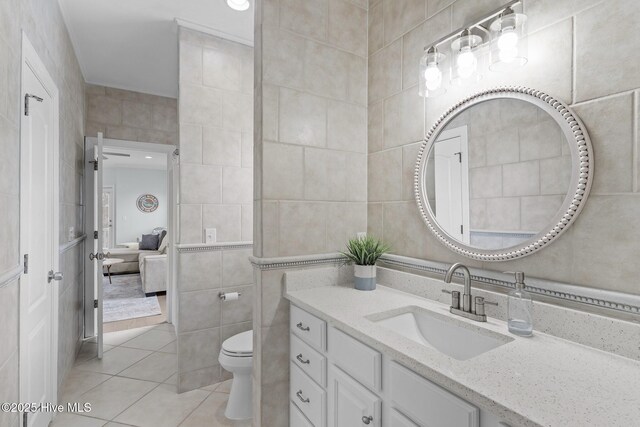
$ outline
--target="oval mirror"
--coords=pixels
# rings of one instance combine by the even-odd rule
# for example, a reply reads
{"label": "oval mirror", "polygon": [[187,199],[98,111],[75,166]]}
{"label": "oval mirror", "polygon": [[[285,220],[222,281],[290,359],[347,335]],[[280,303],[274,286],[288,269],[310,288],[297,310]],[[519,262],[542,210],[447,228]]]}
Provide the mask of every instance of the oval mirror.
{"label": "oval mirror", "polygon": [[544,93],[528,88],[500,88],[479,93],[460,102],[443,114],[429,131],[418,155],[415,180],[416,198],[420,212],[429,229],[451,250],[471,258],[489,261],[503,261],[529,255],[550,243],[568,228],[583,207],[593,179],[593,156],[590,140],[579,118],[567,106]]}

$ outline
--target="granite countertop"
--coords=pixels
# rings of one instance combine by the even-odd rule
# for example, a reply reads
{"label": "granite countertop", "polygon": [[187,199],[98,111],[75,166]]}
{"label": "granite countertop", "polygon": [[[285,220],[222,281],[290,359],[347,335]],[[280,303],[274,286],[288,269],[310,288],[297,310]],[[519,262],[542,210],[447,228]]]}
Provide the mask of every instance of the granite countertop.
{"label": "granite countertop", "polygon": [[[364,292],[342,286],[328,286],[305,289],[286,288],[285,297],[295,305],[317,316],[437,384],[492,413],[513,426],[592,426],[637,426],[640,419],[640,362],[534,331],[534,336],[529,338],[519,337],[508,333],[506,322],[491,318],[485,323],[478,323],[450,314],[445,304],[426,299],[378,285],[376,291]],[[409,306],[419,307],[468,323],[474,328],[485,328],[514,340],[469,360],[457,360],[419,344],[369,320],[367,316]]]}

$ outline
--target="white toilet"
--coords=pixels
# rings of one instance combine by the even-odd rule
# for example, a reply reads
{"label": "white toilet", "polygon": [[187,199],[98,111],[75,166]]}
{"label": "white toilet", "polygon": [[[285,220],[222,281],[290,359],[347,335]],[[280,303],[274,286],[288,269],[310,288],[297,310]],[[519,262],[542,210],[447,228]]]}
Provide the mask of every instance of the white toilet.
{"label": "white toilet", "polygon": [[219,362],[222,367],[233,374],[232,384],[230,394],[225,412],[225,416],[229,419],[234,420],[243,420],[252,418],[252,374],[253,334],[252,330],[232,336],[224,341],[219,356]]}

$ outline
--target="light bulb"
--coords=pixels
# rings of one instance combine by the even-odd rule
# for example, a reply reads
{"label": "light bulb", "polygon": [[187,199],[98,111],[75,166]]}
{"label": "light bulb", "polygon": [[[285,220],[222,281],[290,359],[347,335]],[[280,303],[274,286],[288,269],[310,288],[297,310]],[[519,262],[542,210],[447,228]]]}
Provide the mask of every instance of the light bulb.
{"label": "light bulb", "polygon": [[240,11],[246,11],[250,6],[250,4],[248,0],[226,0],[227,3],[229,7],[235,10]]}
{"label": "light bulb", "polygon": [[428,65],[424,73],[425,83],[427,89],[431,91],[435,91],[441,86],[442,80],[442,73],[436,64],[434,63]]}
{"label": "light bulb", "polygon": [[476,57],[469,47],[464,47],[460,52],[457,57],[456,61],[458,74],[463,78],[469,78],[475,71],[477,67],[478,62]]}
{"label": "light bulb", "polygon": [[516,48],[518,43],[518,34],[512,29],[504,30],[499,37],[498,42],[498,48],[501,50],[506,50]]}

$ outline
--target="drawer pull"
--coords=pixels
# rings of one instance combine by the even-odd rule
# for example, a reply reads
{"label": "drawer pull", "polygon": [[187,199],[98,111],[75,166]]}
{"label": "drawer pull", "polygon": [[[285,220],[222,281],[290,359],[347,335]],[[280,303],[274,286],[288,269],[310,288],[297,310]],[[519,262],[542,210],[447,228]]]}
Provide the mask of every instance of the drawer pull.
{"label": "drawer pull", "polygon": [[303,397],[302,392],[302,390],[299,390],[296,394],[300,401],[304,403],[309,403],[311,399]]}
{"label": "drawer pull", "polygon": [[308,364],[310,363],[310,359],[304,360],[301,353],[296,356],[296,359],[303,364]]}
{"label": "drawer pull", "polygon": [[373,417],[371,416],[363,416],[362,418],[362,422],[366,425],[368,425],[373,421]]}
{"label": "drawer pull", "polygon": [[307,331],[308,331],[311,329],[307,326],[303,326],[303,324],[304,323],[300,322],[295,326],[299,329],[306,332]]}

